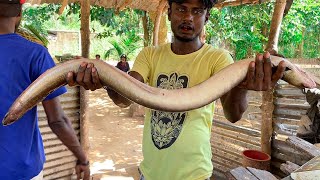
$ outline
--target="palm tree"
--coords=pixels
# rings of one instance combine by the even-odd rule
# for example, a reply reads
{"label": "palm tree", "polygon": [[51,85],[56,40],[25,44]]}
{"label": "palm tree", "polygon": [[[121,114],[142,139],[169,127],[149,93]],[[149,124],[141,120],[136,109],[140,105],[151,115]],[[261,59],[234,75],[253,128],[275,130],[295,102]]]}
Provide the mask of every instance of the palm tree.
{"label": "palm tree", "polygon": [[108,49],[104,55],[104,58],[109,59],[110,56],[119,57],[123,54],[125,54],[128,56],[135,53],[135,51],[142,47],[143,47],[142,43],[138,42],[143,40],[142,38],[138,36],[134,33],[130,33],[126,36],[124,36],[112,38],[108,41],[112,46],[112,48]]}
{"label": "palm tree", "polygon": [[16,32],[17,33],[29,40],[33,42],[39,43],[40,44],[46,47],[48,46],[49,42],[46,36],[41,33],[35,27],[31,25],[24,25],[23,27],[19,27]]}

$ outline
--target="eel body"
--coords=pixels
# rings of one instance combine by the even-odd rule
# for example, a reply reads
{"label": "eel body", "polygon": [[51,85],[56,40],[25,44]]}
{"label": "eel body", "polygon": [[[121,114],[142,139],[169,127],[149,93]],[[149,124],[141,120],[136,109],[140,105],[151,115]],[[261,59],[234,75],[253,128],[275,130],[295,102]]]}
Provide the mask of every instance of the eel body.
{"label": "eel body", "polygon": [[[252,58],[239,61],[232,64],[223,69],[219,72],[205,81],[193,87],[189,88],[170,90],[162,89],[149,86],[133,78],[129,75],[110,65],[101,60],[84,59],[76,59],[64,62],[48,70],[36,79],[15,101],[2,121],[3,125],[8,125],[16,121],[26,113],[30,109],[34,107],[53,91],[62,86],[67,85],[66,76],[69,71],[77,72],[80,65],[83,62],[93,63],[99,73],[99,77],[104,86],[108,86],[130,100],[135,102],[148,108],[165,111],[176,112],[186,111],[198,108],[206,105],[216,100],[236,86],[245,79],[250,62],[255,60]],[[276,56],[271,56],[271,61],[273,66],[277,66],[284,59],[287,69],[282,79],[291,84],[299,88],[313,88],[320,84],[320,80],[314,76],[304,71],[287,60]]]}

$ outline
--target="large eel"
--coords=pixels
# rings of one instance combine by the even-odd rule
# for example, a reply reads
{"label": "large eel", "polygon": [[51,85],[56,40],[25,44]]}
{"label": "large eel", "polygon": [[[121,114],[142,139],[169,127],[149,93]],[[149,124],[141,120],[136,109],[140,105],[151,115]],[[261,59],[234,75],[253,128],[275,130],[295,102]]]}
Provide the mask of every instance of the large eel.
{"label": "large eel", "polygon": [[[228,66],[207,80],[193,87],[189,88],[170,90],[163,89],[152,87],[138,81],[127,74],[108,64],[100,60],[92,60],[83,58],[68,61],[60,64],[48,70],[35,80],[15,101],[2,121],[3,125],[8,125],[16,121],[26,113],[30,109],[35,106],[45,98],[50,93],[60,87],[66,85],[66,76],[69,71],[77,72],[80,65],[83,62],[93,63],[99,73],[102,84],[111,88],[118,92],[125,97],[135,102],[148,108],[165,111],[176,112],[186,111],[198,108],[206,105],[217,99],[236,86],[245,79],[250,62],[255,60],[252,58],[239,61]],[[283,80],[299,88],[313,88],[320,84],[320,80],[312,75],[299,68],[285,59],[271,55],[271,61],[273,66],[277,66],[284,59],[286,66],[286,70],[284,74]]]}

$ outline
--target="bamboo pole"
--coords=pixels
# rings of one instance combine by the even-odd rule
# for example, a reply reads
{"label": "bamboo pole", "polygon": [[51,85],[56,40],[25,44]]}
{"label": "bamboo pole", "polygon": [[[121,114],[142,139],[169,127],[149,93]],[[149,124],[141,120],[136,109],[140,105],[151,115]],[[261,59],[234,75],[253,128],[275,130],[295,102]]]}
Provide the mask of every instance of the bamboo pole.
{"label": "bamboo pole", "polygon": [[[263,92],[262,99],[262,103],[261,107],[262,113],[261,137],[261,150],[266,153],[270,155],[271,155],[271,144],[273,129],[273,124],[272,117],[274,108],[273,99],[273,90],[271,90]],[[281,24],[285,7],[286,3],[286,0],[277,0],[275,3],[274,11],[272,19],[269,37],[268,42],[266,49],[268,51],[272,53],[277,52],[278,39],[280,31]]]}
{"label": "bamboo pole", "polygon": [[229,3],[229,1],[217,3],[218,4],[214,5],[215,8],[222,9],[223,7],[230,6],[237,6],[247,4],[259,4],[271,1],[269,0],[239,0],[237,1],[230,1]]}
{"label": "bamboo pole", "polygon": [[153,38],[153,44],[154,46],[158,45],[159,31],[159,29],[161,21],[161,17],[163,13],[164,8],[166,7],[167,1],[168,0],[162,0],[159,5],[158,8],[154,25]]}
{"label": "bamboo pole", "polygon": [[148,23],[147,13],[148,12],[144,11],[144,15],[142,17],[142,21],[144,33],[144,47],[147,47],[149,44],[149,40],[150,42],[149,38]]}
{"label": "bamboo pole", "polygon": [[60,16],[63,12],[65,8],[68,4],[68,0],[62,0],[62,4],[59,10],[59,14]]}
{"label": "bamboo pole", "polygon": [[283,17],[284,12],[286,5],[286,0],[276,0],[274,10],[272,19],[271,24],[269,36],[268,43],[266,49],[267,51],[272,52],[277,52],[278,50],[278,41],[280,32],[281,24]]}
{"label": "bamboo pole", "polygon": [[88,58],[89,57],[90,41],[90,4],[90,0],[81,0],[81,30],[80,28],[81,36],[81,43],[82,57]]}
{"label": "bamboo pole", "polygon": [[[87,156],[88,156],[89,150],[89,122],[87,113],[88,111],[88,92],[82,87],[80,87],[80,138],[81,144]],[[90,0],[81,0],[81,41],[82,57],[89,58],[90,38],[90,31],[89,27],[90,23]]]}

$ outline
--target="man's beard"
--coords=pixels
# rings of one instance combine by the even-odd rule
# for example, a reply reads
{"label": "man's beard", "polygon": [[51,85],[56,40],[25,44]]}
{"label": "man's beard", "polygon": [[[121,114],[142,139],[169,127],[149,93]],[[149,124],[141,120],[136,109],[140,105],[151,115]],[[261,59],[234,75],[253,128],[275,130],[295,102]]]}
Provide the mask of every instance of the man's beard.
{"label": "man's beard", "polygon": [[197,38],[199,38],[200,34],[200,33],[192,37],[182,37],[178,35],[175,35],[175,39],[176,37],[179,41],[186,42],[190,42],[196,39]]}
{"label": "man's beard", "polygon": [[190,42],[194,40],[194,37],[189,38],[178,36],[175,37],[180,41],[185,42]]}

